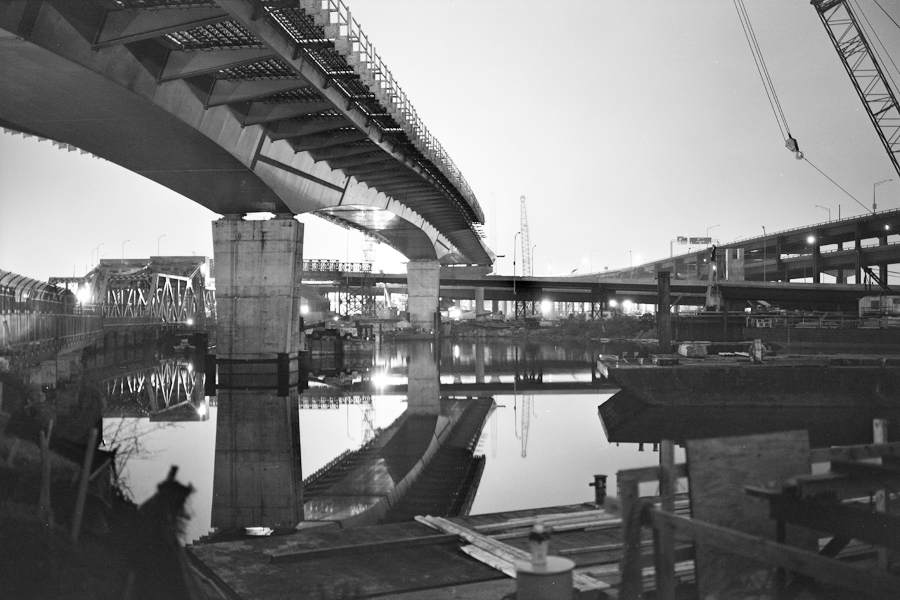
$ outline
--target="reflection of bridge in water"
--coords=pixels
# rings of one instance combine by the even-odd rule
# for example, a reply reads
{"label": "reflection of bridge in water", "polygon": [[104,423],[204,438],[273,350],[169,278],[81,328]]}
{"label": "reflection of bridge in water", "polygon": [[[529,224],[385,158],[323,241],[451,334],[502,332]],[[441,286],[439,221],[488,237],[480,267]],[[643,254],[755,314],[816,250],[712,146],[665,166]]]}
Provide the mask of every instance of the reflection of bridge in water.
{"label": "reflection of bridge in water", "polygon": [[364,411],[373,393],[317,387],[299,394],[295,388],[288,397],[278,397],[275,390],[219,389],[216,452],[212,526],[228,530],[251,526],[294,527],[301,521],[327,521],[349,526],[404,519],[400,516],[427,509],[430,514],[456,515],[470,507],[484,461],[475,455],[476,444],[494,402],[490,399],[461,400],[443,399],[437,364],[427,341],[410,352],[406,386],[407,408],[392,424],[377,432],[358,450],[340,455],[324,468],[302,481],[299,448],[299,406],[322,407],[360,402]]}
{"label": "reflection of bridge in water", "polygon": [[104,417],[109,418],[122,417],[147,418],[151,421],[206,421],[209,417],[209,403],[204,394],[204,376],[201,369],[195,369],[193,362],[182,357],[159,359],[151,363],[135,367],[100,381],[101,390],[105,396]]}

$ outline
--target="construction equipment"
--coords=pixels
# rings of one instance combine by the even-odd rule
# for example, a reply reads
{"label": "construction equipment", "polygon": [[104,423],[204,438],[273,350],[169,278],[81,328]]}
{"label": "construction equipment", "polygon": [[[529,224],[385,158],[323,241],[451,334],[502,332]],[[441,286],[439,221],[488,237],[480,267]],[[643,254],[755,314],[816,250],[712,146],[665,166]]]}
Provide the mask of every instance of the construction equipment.
{"label": "construction equipment", "polygon": [[[844,0],[812,0],[812,4],[816,9],[827,32],[879,136],[896,171],[900,174],[900,166],[897,155],[900,151],[900,111],[895,94],[890,85],[880,62],[877,49],[867,35],[850,3]],[[873,29],[872,36],[880,43]],[[868,21],[863,14],[863,20]]]}
{"label": "construction equipment", "polygon": [[526,199],[524,195],[520,197],[520,214],[521,222],[520,222],[523,268],[523,276],[532,276],[532,270],[528,224],[526,208]]}

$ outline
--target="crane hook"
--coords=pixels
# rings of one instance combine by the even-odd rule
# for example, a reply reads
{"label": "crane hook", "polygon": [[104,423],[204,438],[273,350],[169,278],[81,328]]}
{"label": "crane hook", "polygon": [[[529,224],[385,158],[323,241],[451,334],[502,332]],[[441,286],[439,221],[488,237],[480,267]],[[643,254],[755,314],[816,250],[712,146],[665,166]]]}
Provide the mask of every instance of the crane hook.
{"label": "crane hook", "polygon": [[797,160],[801,160],[804,158],[803,153],[799,148],[798,143],[796,139],[789,135],[786,140],[785,145],[790,151],[794,152]]}

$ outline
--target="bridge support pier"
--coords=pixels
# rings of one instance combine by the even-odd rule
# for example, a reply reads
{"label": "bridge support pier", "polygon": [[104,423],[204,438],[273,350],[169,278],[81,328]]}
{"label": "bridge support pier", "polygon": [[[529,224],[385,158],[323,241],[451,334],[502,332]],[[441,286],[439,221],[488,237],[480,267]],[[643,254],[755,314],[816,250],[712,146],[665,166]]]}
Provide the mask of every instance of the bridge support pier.
{"label": "bridge support pier", "polygon": [[238,216],[213,222],[217,313],[218,413],[216,439],[212,525],[218,528],[232,529],[252,526],[291,527],[303,519],[303,504],[297,388],[300,317],[303,225],[288,215],[265,221],[243,221]]}
{"label": "bridge support pier", "polygon": [[440,414],[440,382],[437,362],[430,342],[424,341],[419,341],[411,346],[408,367],[408,379],[407,410],[410,414],[435,416]]}
{"label": "bridge support pier", "polygon": [[407,266],[408,311],[410,323],[415,330],[423,331],[429,331],[435,328],[435,316],[438,310],[439,287],[440,277],[440,263],[435,260],[422,259],[410,261]]}
{"label": "bridge support pier", "polygon": [[484,288],[480,287],[475,287],[475,312],[476,316],[480,316],[485,314],[485,292]]}

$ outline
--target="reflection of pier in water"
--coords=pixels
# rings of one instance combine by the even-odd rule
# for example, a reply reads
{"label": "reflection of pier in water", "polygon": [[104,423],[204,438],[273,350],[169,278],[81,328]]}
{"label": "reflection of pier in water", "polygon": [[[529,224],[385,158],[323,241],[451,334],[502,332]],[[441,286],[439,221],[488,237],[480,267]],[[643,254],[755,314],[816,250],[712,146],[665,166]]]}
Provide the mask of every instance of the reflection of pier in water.
{"label": "reflection of pier in water", "polygon": [[[302,520],[339,522],[343,527],[397,520],[428,507],[429,513],[451,515],[468,510],[485,463],[473,452],[494,402],[490,399],[464,400],[442,399],[437,363],[427,343],[410,351],[406,390],[407,408],[391,425],[378,432],[359,450],[342,455],[301,483],[299,447],[299,406],[317,407],[343,403],[340,396],[324,388],[313,388],[300,395],[293,389],[289,397],[277,397],[274,390],[218,390],[216,457],[212,523],[215,528],[232,529],[252,526],[293,527]],[[368,398],[373,394],[348,390],[348,400]]]}

